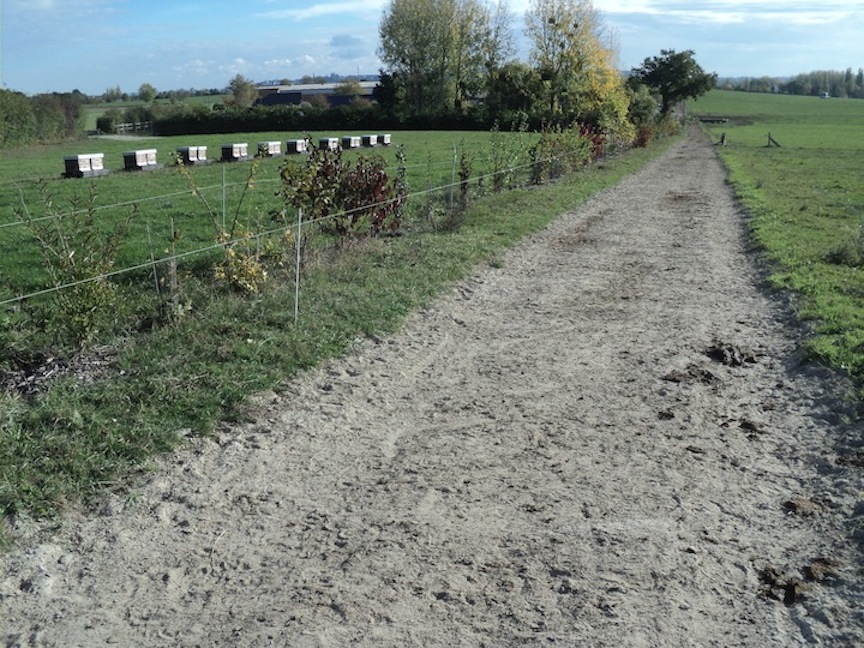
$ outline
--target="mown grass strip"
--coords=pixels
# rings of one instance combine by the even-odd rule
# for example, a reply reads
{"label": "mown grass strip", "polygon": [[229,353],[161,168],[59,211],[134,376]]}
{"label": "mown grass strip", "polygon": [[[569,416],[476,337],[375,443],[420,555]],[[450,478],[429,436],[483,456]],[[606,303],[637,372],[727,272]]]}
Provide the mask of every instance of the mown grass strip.
{"label": "mown grass strip", "polygon": [[[109,486],[121,487],[133,472],[143,470],[151,456],[177,449],[182,429],[205,435],[220,421],[239,416],[238,405],[251,394],[268,389],[280,390],[297,372],[344,353],[358,337],[387,334],[397,329],[408,313],[424,304],[480,263],[500,263],[500,251],[638,169],[663,150],[665,142],[593,166],[551,185],[490,195],[472,204],[454,231],[421,230],[402,237],[380,238],[334,253],[333,249],[319,251],[327,256],[326,263],[315,263],[303,279],[300,321],[293,323],[293,286],[289,269],[256,296],[220,293],[196,298],[198,309],[170,325],[136,336],[117,349],[110,372],[87,384],[73,377],[58,378],[47,392],[30,403],[19,397],[0,396],[0,506],[8,514],[53,515],[67,503],[85,500]],[[191,277],[185,290],[197,290]]]}

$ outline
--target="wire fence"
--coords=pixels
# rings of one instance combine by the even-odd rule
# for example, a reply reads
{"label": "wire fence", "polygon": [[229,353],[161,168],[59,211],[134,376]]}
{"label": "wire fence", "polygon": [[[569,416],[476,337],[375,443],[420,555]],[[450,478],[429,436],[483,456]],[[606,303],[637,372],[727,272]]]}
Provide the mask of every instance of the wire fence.
{"label": "wire fence", "polygon": [[[316,231],[328,221],[351,216],[357,212],[366,212],[400,201],[412,204],[421,199],[429,199],[439,196],[441,204],[449,210],[456,209],[455,191],[464,191],[473,183],[477,188],[496,183],[496,178],[509,179],[504,185],[519,185],[518,177],[528,171],[529,177],[521,182],[522,187],[533,182],[530,175],[540,165],[550,166],[565,163],[578,154],[572,151],[490,171],[468,178],[459,178],[459,154],[454,148],[452,161],[436,165],[413,165],[414,169],[450,169],[451,181],[381,202],[364,205],[353,210],[341,211],[323,217],[305,220],[301,210],[297,211],[296,221],[287,218],[277,226],[219,241],[192,249],[142,261],[95,275],[0,299],[0,307],[7,307],[51,294],[141,271],[152,271],[161,266],[172,264],[238,245],[257,242],[275,235],[284,235],[290,230],[294,237],[295,322],[299,314],[299,302],[301,278],[302,245],[306,231]],[[184,196],[193,196],[213,192],[220,192],[223,223],[226,216],[228,190],[248,186],[249,182],[227,182],[224,172],[222,183],[92,207],[93,212],[133,207],[137,208],[144,204]],[[0,224],[0,231],[16,227],[30,227],[34,224],[56,218],[50,215]],[[254,180],[255,184],[279,184],[281,179]],[[23,206],[25,196],[18,185],[18,189]],[[69,213],[85,213],[88,209],[80,209]]]}

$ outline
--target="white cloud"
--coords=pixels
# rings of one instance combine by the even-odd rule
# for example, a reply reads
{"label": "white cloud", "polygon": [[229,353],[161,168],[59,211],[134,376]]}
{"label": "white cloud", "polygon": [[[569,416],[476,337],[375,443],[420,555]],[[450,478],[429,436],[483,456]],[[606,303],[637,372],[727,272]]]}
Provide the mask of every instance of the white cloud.
{"label": "white cloud", "polygon": [[205,76],[210,74],[211,68],[214,62],[195,59],[188,62],[180,66],[174,66],[173,71],[179,76],[183,76],[188,74],[192,74],[196,76]]}
{"label": "white cloud", "polygon": [[245,59],[237,57],[229,63],[221,65],[219,67],[220,72],[234,76],[238,74],[244,74],[249,72],[251,66]]}
{"label": "white cloud", "polygon": [[824,25],[850,19],[856,12],[861,13],[864,9],[860,2],[847,2],[840,0],[828,0],[816,6],[812,1],[790,0],[708,0],[697,5],[679,0],[595,0],[595,7],[607,14],[621,17],[642,15],[654,18],[670,20],[680,23],[743,24],[751,21],[772,22],[777,25]]}
{"label": "white cloud", "polygon": [[275,10],[262,14],[263,17],[274,19],[291,19],[300,21],[334,15],[356,14],[373,12],[377,14],[381,12],[388,0],[358,0],[353,2],[320,2],[304,8],[299,8]]}
{"label": "white cloud", "polygon": [[122,4],[123,0],[4,0],[5,8],[12,12],[22,13],[47,12],[54,12],[55,10],[71,16],[81,11],[90,10],[94,8],[104,8],[112,6],[110,5]]}
{"label": "white cloud", "polygon": [[290,67],[294,64],[292,59],[271,59],[264,62],[264,66],[267,68],[281,68]]}

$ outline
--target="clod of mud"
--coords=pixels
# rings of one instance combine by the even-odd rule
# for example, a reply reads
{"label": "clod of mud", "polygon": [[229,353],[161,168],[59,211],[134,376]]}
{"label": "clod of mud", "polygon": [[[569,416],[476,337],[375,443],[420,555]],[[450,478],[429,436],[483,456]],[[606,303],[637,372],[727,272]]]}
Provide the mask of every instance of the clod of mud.
{"label": "clod of mud", "polygon": [[746,418],[739,419],[740,427],[743,430],[749,432],[751,437],[759,435],[764,435],[768,434],[768,431],[763,424]]}
{"label": "clod of mud", "polygon": [[694,382],[700,382],[704,384],[709,384],[715,382],[720,379],[715,374],[708,370],[691,363],[685,370],[674,370],[666,374],[662,378],[663,380],[676,383]]}
{"label": "clod of mud", "polygon": [[759,576],[763,584],[760,594],[770,599],[781,601],[787,606],[800,602],[811,587],[810,583],[821,583],[837,577],[841,562],[832,558],[818,557],[802,568],[803,580],[796,576],[788,576],[775,567],[769,565],[761,570]]}
{"label": "clod of mud", "polygon": [[720,423],[720,427],[727,428],[737,424],[738,428],[746,432],[749,439],[756,439],[761,436],[768,435],[769,431],[765,424],[743,417],[736,419],[729,419]]}
{"label": "clod of mud", "polygon": [[756,354],[751,351],[731,344],[715,341],[712,345],[707,348],[705,352],[707,356],[716,361],[728,366],[740,367],[749,364],[755,364],[757,361]]}
{"label": "clod of mud", "polygon": [[860,450],[841,455],[837,459],[837,463],[838,465],[864,468],[864,451]]}
{"label": "clod of mud", "polygon": [[821,582],[838,577],[838,569],[842,566],[842,561],[830,558],[820,557],[815,559],[808,565],[803,568],[802,573],[807,581],[817,582]]}
{"label": "clod of mud", "polygon": [[767,566],[761,570],[759,575],[763,585],[760,594],[765,597],[773,600],[782,601],[786,606],[790,606],[800,601],[809,587],[804,581],[796,577],[788,577],[780,570],[772,566]]}
{"label": "clod of mud", "polygon": [[810,498],[795,497],[783,502],[783,507],[788,513],[803,517],[812,517],[824,512],[825,506],[821,503]]}

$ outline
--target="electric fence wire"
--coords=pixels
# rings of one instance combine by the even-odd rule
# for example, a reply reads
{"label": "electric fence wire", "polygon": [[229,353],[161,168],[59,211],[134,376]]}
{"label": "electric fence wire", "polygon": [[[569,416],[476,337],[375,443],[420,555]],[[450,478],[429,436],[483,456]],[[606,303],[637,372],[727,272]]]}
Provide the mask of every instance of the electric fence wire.
{"label": "electric fence wire", "polygon": [[[229,248],[244,241],[259,240],[275,234],[283,234],[288,230],[295,230],[296,224],[284,225],[247,236],[225,241],[141,263],[71,282],[66,283],[0,300],[0,307],[22,302],[37,297],[134,272],[154,268],[166,263],[171,263],[216,250]],[[385,206],[395,202],[417,198],[448,190],[462,185],[469,181],[462,180],[415,192],[392,199],[362,206],[354,209],[331,214],[315,219],[301,221],[303,226],[318,224]],[[485,180],[497,176],[511,174],[534,166],[539,163],[547,164],[565,157],[559,155],[488,173],[474,178],[475,181]],[[161,198],[195,193],[196,189],[149,198],[153,200]],[[137,204],[147,199],[101,207],[104,209]],[[222,184],[200,189],[222,189]],[[245,183],[232,183],[238,185]]]}

